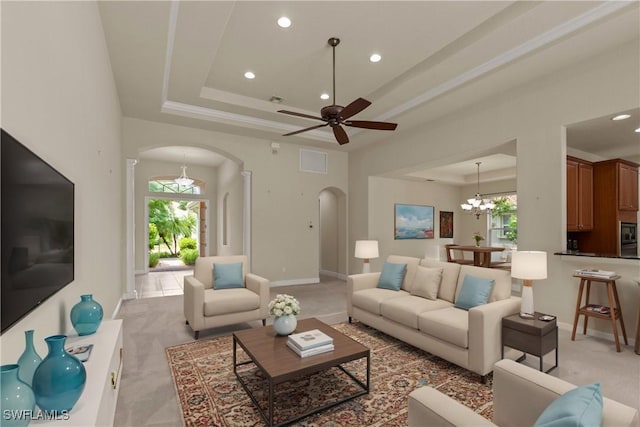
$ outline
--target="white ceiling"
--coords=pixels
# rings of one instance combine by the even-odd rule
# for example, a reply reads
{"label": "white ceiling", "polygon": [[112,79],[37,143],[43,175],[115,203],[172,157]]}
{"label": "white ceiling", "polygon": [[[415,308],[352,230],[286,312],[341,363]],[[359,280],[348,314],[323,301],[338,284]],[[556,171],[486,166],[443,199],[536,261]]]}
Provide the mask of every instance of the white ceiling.
{"label": "white ceiling", "polygon": [[[125,116],[318,147],[351,151],[379,141],[392,141],[393,132],[346,129],[352,143],[339,147],[329,130],[317,130],[285,138],[281,134],[320,123],[275,112],[282,108],[317,116],[321,107],[332,102],[319,99],[320,92],[331,92],[331,50],[326,39],[335,36],[343,40],[336,50],[337,104],[345,105],[361,96],[374,104],[353,118],[364,120],[387,120],[399,123],[397,135],[501,91],[521,85],[578,61],[640,38],[639,2],[552,1],[540,2],[516,1],[337,1],[236,1],[100,1],[99,6],[122,110]],[[490,153],[514,157],[508,165],[505,157],[483,159],[482,170],[489,172],[493,163],[506,170],[515,167],[515,154]],[[294,23],[288,30],[277,27],[276,19],[284,14]],[[469,159],[464,174],[475,176],[475,159]],[[382,55],[382,61],[374,64],[367,59],[374,51]],[[272,95],[284,98],[282,105],[268,102]],[[257,74],[253,81],[242,77],[247,69]],[[597,144],[589,143],[590,150],[598,150]]]}

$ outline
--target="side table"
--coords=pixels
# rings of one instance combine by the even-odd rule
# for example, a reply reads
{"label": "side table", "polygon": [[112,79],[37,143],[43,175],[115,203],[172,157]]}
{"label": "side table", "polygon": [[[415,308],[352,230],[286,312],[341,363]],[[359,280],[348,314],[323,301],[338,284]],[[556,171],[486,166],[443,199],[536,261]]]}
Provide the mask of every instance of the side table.
{"label": "side table", "polygon": [[539,357],[540,363],[540,371],[543,371],[543,356],[555,349],[555,365],[548,369],[547,373],[558,367],[558,329],[556,319],[549,321],[543,321],[538,318],[544,314],[535,311],[533,319],[521,318],[518,313],[502,318],[502,358],[504,358],[504,347],[506,346]]}
{"label": "side table", "polygon": [[[575,340],[577,325],[580,315],[584,315],[583,334],[586,336],[588,320],[591,317],[607,320],[611,322],[617,352],[621,351],[618,335],[616,321],[619,320],[625,345],[628,345],[628,342],[621,308],[615,281],[621,277],[617,275],[609,278],[602,278],[575,274],[574,277],[580,278],[580,282],[572,333],[571,340]],[[593,310],[596,305],[589,303],[590,291],[592,282],[605,284],[607,288],[608,303],[609,313],[601,313]],[[585,304],[581,306],[584,287],[586,283],[586,291]]]}

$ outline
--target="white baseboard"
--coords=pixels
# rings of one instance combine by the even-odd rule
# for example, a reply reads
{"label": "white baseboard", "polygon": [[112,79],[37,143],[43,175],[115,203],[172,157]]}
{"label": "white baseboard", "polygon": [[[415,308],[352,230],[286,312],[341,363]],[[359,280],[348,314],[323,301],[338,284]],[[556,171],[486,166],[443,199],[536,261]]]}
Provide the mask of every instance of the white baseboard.
{"label": "white baseboard", "polygon": [[121,300],[136,299],[137,299],[138,295],[137,296],[137,292],[134,288],[134,290],[127,292],[124,293],[121,299]]}
{"label": "white baseboard", "polygon": [[140,275],[147,274],[148,272],[148,270],[135,270],[134,274],[136,275]]}
{"label": "white baseboard", "polygon": [[124,298],[120,298],[117,303],[111,318],[113,319],[117,318],[123,299]]}
{"label": "white baseboard", "polygon": [[307,278],[295,279],[276,281],[272,281],[270,285],[273,287],[288,286],[295,285],[316,284],[320,282],[319,276],[314,278]]}
{"label": "white baseboard", "polygon": [[346,281],[348,277],[346,274],[327,270],[320,270],[320,274],[323,275],[336,278],[342,280]]}

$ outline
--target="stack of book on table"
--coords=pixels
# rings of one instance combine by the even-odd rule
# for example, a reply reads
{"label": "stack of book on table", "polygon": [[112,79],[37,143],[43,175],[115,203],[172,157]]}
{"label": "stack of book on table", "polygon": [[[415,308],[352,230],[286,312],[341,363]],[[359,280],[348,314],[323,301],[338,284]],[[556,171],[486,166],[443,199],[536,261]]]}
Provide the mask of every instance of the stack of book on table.
{"label": "stack of book on table", "polygon": [[317,329],[290,335],[286,345],[302,358],[327,352],[334,350],[333,339],[319,330]]}
{"label": "stack of book on table", "polygon": [[575,275],[588,276],[598,278],[611,278],[616,276],[616,273],[612,271],[608,271],[596,269],[592,269],[586,268],[588,269],[579,269],[575,271]]}

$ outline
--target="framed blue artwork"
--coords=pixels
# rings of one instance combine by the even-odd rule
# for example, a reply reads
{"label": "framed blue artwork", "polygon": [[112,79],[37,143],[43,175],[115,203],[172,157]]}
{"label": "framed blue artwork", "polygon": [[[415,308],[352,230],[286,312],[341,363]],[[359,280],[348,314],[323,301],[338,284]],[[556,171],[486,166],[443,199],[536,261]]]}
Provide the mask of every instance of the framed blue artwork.
{"label": "framed blue artwork", "polygon": [[417,239],[434,239],[434,206],[429,206],[402,204],[395,204],[395,208],[394,223],[395,223],[394,236],[394,240]]}

